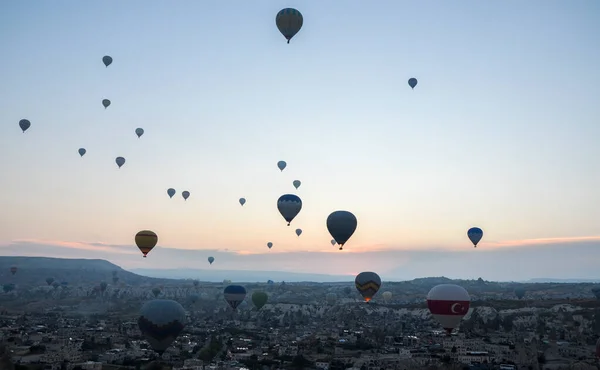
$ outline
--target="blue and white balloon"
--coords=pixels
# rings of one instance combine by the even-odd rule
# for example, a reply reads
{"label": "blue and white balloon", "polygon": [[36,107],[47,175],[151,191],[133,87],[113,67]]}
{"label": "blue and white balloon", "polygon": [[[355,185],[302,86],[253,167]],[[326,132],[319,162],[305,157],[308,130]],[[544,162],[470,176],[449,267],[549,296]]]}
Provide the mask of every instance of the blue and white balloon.
{"label": "blue and white balloon", "polygon": [[224,297],[228,304],[235,310],[245,298],[247,293],[245,287],[238,285],[228,285],[224,290]]}
{"label": "blue and white balloon", "polygon": [[292,194],[284,194],[278,199],[277,203],[277,207],[280,213],[287,222],[289,227],[293,219],[298,215],[302,208],[302,203],[301,199],[297,196]]}
{"label": "blue and white balloon", "polygon": [[477,247],[477,245],[481,240],[483,236],[483,230],[477,227],[473,227],[468,230],[467,235],[471,242],[473,243],[474,247]]}

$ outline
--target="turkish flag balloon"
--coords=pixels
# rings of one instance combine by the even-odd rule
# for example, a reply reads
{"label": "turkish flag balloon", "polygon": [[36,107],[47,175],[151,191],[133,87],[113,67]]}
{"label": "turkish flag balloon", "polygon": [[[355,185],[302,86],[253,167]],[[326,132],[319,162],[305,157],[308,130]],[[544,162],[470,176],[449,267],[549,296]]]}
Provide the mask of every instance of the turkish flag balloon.
{"label": "turkish flag balloon", "polygon": [[456,328],[462,319],[468,312],[470,304],[470,297],[468,293],[463,287],[453,284],[441,284],[432,288],[427,295],[427,305],[432,315],[449,334]]}

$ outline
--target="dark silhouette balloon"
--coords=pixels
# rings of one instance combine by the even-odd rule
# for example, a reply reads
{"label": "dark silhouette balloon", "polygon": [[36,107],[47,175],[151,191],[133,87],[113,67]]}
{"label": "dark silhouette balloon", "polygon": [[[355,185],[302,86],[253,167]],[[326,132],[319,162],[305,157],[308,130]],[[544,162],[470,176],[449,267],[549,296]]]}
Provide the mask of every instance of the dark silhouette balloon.
{"label": "dark silhouette balloon", "polygon": [[22,119],[19,121],[19,125],[23,132],[23,133],[29,129],[31,125],[30,121],[26,119]]}
{"label": "dark silhouette balloon", "polygon": [[111,63],[112,65],[113,59],[113,58],[107,55],[102,58],[102,60],[105,66],[108,67]]}
{"label": "dark silhouette balloon", "polygon": [[357,220],[355,216],[350,212],[346,211],[335,211],[329,215],[326,222],[327,228],[336,243],[340,245],[339,249],[342,250],[343,246],[350,238],[354,233],[357,227]]}

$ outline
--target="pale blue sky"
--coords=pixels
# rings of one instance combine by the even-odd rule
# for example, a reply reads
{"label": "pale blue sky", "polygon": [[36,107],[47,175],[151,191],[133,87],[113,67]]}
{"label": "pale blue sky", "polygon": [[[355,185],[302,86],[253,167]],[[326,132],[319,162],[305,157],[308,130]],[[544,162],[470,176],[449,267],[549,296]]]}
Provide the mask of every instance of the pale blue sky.
{"label": "pale blue sky", "polygon": [[[279,252],[331,250],[324,221],[329,213],[340,208],[355,212],[360,226],[346,248],[350,250],[386,249],[469,248],[465,230],[478,225],[486,231],[482,245],[527,239],[600,235],[599,119],[600,115],[600,4],[596,1],[382,1],[367,4],[363,1],[129,1],[7,1],[0,3],[0,123],[0,171],[2,175],[0,241],[29,240],[130,244],[139,229],[156,230],[163,247],[266,252],[265,242],[272,241]],[[276,200],[282,193],[293,192],[292,180],[303,180],[298,193],[305,207],[289,229],[275,209]],[[304,15],[304,27],[288,46],[275,26],[275,13],[285,7],[297,7]],[[21,118],[31,119],[32,127],[23,135],[17,126]],[[118,171],[113,159],[123,155],[128,162]],[[115,59],[106,69],[100,59],[107,54]],[[409,77],[419,78],[414,92],[406,83]],[[280,174],[276,161],[287,160],[288,168]],[[185,204],[179,196],[183,189],[193,194]],[[165,192],[171,186],[179,191],[171,201]],[[138,141],[134,128],[143,127],[147,133]],[[101,99],[112,99],[112,105],[104,111]],[[83,159],[76,152],[80,146],[89,151]],[[300,239],[293,232],[295,226],[305,230]],[[248,198],[244,209],[237,202],[239,196]]]}

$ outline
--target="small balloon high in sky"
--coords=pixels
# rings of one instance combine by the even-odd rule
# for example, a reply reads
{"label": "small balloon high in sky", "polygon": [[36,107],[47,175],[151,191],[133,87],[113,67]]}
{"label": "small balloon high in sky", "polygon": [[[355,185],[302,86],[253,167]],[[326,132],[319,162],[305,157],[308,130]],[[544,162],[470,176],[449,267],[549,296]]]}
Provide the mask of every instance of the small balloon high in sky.
{"label": "small balloon high in sky", "polygon": [[289,45],[291,39],[299,32],[302,27],[303,23],[303,17],[301,13],[297,10],[292,8],[286,8],[279,11],[276,16],[276,23],[277,27],[281,33],[286,39]]}

